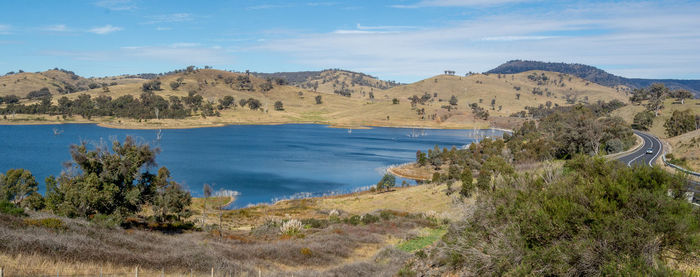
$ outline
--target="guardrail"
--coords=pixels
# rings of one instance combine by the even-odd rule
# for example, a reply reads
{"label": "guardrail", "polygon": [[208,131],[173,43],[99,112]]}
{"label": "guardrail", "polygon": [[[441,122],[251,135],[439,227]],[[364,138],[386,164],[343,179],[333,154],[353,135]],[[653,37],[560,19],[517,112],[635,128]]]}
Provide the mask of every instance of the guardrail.
{"label": "guardrail", "polygon": [[[700,206],[700,183],[692,180],[688,180],[689,182],[688,190],[689,196],[689,200],[692,204]],[[688,170],[677,165],[671,163],[667,161],[665,157],[666,153],[662,154],[662,160],[664,164],[687,174],[695,176],[700,176],[700,173]]]}
{"label": "guardrail", "polygon": [[677,165],[671,163],[667,161],[665,157],[666,155],[666,153],[665,152],[662,156],[662,160],[664,163],[664,164],[682,172],[695,176],[700,177],[700,173],[689,170],[688,170]]}

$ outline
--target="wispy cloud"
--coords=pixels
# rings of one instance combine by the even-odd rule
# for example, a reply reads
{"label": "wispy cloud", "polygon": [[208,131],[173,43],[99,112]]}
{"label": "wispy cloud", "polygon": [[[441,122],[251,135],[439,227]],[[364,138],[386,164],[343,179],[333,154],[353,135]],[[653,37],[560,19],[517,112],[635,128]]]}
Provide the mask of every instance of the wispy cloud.
{"label": "wispy cloud", "polygon": [[403,4],[396,5],[392,5],[392,7],[399,8],[410,8],[433,7],[464,7],[487,6],[493,6],[505,4],[523,2],[532,1],[534,0],[424,0],[413,4],[401,5]]}
{"label": "wispy cloud", "polygon": [[261,4],[263,5],[258,5],[246,7],[246,10],[258,10],[271,9],[284,8],[291,7],[291,5],[268,4]]}
{"label": "wispy cloud", "polygon": [[154,24],[169,23],[186,22],[194,20],[194,16],[192,14],[188,13],[175,13],[171,14],[168,14],[156,15],[148,17],[148,21],[144,22],[144,24]]}
{"label": "wispy cloud", "polygon": [[389,33],[393,33],[413,29],[419,29],[414,26],[367,26],[359,24],[356,25],[356,29],[349,30],[345,29],[341,29],[333,31],[333,33],[340,34],[368,34]]}
{"label": "wispy cloud", "polygon": [[96,34],[103,35],[108,34],[114,32],[123,30],[123,28],[110,25],[104,25],[106,26],[99,27],[95,27],[88,30],[88,32],[90,32]]}
{"label": "wispy cloud", "polygon": [[583,8],[565,7],[560,10],[535,13],[529,12],[506,12],[496,15],[479,17],[441,27],[426,29],[406,29],[398,31],[359,25],[355,30],[338,30],[327,33],[305,34],[290,38],[269,40],[250,50],[284,53],[294,57],[297,63],[317,68],[340,67],[367,72],[381,76],[404,77],[403,81],[430,76],[450,67],[461,72],[472,71],[486,71],[509,59],[523,59],[585,63],[599,66],[604,69],[611,64],[610,72],[630,77],[652,77],[687,76],[688,72],[698,73],[697,66],[700,62],[700,54],[697,47],[700,43],[700,21],[696,20],[700,9],[700,4],[676,6],[665,3],[626,3],[590,4]]}
{"label": "wispy cloud", "polygon": [[80,61],[103,62],[111,62],[127,60],[132,60],[175,63],[181,65],[188,65],[192,64],[201,65],[229,65],[234,62],[234,58],[226,49],[216,46],[205,47],[198,43],[174,43],[169,45],[141,46],[131,46],[121,47],[115,50],[85,51],[44,51],[40,54],[51,56],[60,56],[69,57]]}
{"label": "wispy cloud", "polygon": [[9,25],[0,24],[0,35],[6,35],[11,33],[11,26]]}
{"label": "wispy cloud", "polygon": [[136,8],[135,4],[130,0],[102,0],[94,3],[96,6],[107,9],[113,11],[123,11],[132,10]]}
{"label": "wispy cloud", "polygon": [[40,30],[50,32],[68,32],[72,31],[71,29],[66,26],[68,25],[62,24],[57,24],[55,25],[51,25],[40,28]]}

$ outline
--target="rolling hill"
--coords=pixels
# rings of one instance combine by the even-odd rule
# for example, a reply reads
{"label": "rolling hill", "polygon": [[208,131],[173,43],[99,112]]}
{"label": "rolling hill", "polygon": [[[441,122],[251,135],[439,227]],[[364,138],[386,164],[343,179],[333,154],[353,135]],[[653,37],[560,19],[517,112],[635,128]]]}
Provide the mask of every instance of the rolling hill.
{"label": "rolling hill", "polygon": [[524,72],[532,70],[540,70],[564,73],[576,76],[580,78],[606,86],[612,87],[623,86],[631,88],[641,88],[646,87],[654,83],[663,83],[668,87],[672,89],[685,89],[691,91],[698,97],[700,94],[700,80],[655,79],[627,78],[611,74],[605,71],[592,66],[580,64],[557,63],[533,61],[513,60],[505,63],[487,72],[495,74],[512,74]]}
{"label": "rolling hill", "polygon": [[327,70],[315,71],[289,72],[267,73],[252,73],[255,75],[264,78],[276,78],[285,80],[289,84],[302,88],[321,92],[355,96],[362,95],[366,96],[370,92],[374,92],[374,90],[385,90],[400,85],[400,84],[393,81],[389,81],[381,80],[373,76],[361,73],[338,69],[325,69]]}
{"label": "rolling hill", "polygon": [[[181,128],[235,124],[320,123],[341,126],[406,126],[446,128],[480,128],[492,126],[510,127],[507,122],[517,122],[523,118],[511,117],[513,113],[522,113],[528,107],[567,105],[615,99],[627,103],[628,91],[623,87],[613,88],[599,85],[571,75],[544,71],[531,71],[515,74],[476,74],[468,76],[440,75],[410,84],[398,85],[392,82],[382,81],[365,74],[339,70],[327,70],[314,73],[277,73],[273,75],[233,72],[206,68],[202,69],[178,70],[165,74],[122,76],[86,79],[81,77],[75,81],[77,85],[87,84],[78,92],[68,93],[52,90],[54,106],[63,95],[69,99],[76,99],[83,94],[89,94],[92,99],[109,96],[112,100],[128,94],[138,99],[143,92],[142,86],[147,82],[160,81],[160,88],[153,93],[167,100],[173,97],[182,99],[192,93],[202,96],[203,100],[216,106],[224,96],[233,96],[237,105],[241,99],[255,98],[261,102],[261,109],[252,109],[240,106],[219,110],[219,116],[202,116],[201,111],[194,110],[186,119],[162,119],[142,121],[137,119],[109,117],[86,119],[76,115],[66,118],[26,115],[14,115],[6,121],[17,124],[28,121],[47,122],[95,122],[116,128]],[[47,86],[53,79],[48,76],[49,72],[36,73],[25,73],[28,79],[21,81],[23,88],[13,83],[20,74],[0,76],[0,83],[14,84],[13,90],[0,87],[0,96],[11,94],[25,97],[30,90]],[[478,116],[471,106],[474,103],[489,114],[488,120]],[[37,99],[21,99],[20,103],[28,104],[37,103]],[[283,109],[277,109],[273,106],[278,101],[283,103]],[[315,103],[318,96],[322,98],[321,104]],[[453,95],[456,101],[449,102]]]}

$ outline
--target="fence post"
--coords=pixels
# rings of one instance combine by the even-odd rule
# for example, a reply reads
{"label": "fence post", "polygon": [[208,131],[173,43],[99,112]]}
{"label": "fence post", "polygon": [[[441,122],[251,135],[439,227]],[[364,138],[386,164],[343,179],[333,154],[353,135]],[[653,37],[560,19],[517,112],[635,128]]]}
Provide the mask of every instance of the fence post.
{"label": "fence post", "polygon": [[214,267],[212,267],[211,270],[211,275],[209,276],[214,277]]}
{"label": "fence post", "polygon": [[164,268],[162,268],[161,275],[161,277],[162,277],[166,276],[164,274]]}
{"label": "fence post", "polygon": [[137,265],[135,268],[135,277],[138,277],[139,275],[139,270],[138,272],[139,269]]}
{"label": "fence post", "polygon": [[0,277],[4,277],[4,268],[0,266]]}

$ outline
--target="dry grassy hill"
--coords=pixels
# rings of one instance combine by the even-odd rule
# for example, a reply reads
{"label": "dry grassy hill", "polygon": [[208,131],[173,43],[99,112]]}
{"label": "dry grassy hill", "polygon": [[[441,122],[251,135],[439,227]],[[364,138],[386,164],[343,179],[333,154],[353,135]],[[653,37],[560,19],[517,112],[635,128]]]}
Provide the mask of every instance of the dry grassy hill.
{"label": "dry grassy hill", "polygon": [[284,80],[289,84],[305,89],[320,92],[345,94],[357,98],[369,98],[369,92],[373,92],[376,90],[383,90],[400,85],[400,84],[393,81],[389,81],[381,80],[373,76],[362,73],[338,69],[328,69],[320,71],[284,72],[270,73],[252,73],[263,78],[272,78]]}
{"label": "dry grassy hill", "polygon": [[51,94],[55,95],[76,92],[82,90],[86,90],[93,81],[76,75],[72,72],[64,70],[53,69],[44,72],[32,73],[25,72],[21,73],[9,74],[4,76],[0,76],[0,96],[15,95],[19,97],[26,97],[32,91],[37,91],[43,88],[47,88]]}
{"label": "dry grassy hill", "polygon": [[[617,100],[627,102],[627,90],[602,86],[569,75],[550,72],[534,71],[515,74],[478,74],[465,77],[441,75],[410,84],[396,86],[391,82],[381,81],[364,74],[338,70],[327,70],[306,78],[304,82],[291,85],[282,84],[275,79],[253,74],[231,72],[212,69],[199,69],[162,75],[154,79],[161,82],[160,89],[154,92],[167,99],[171,96],[185,97],[193,90],[207,101],[217,104],[219,99],[229,95],[234,97],[237,104],[241,99],[254,98],[261,101],[263,108],[256,111],[240,107],[220,111],[222,116],[205,118],[196,116],[180,120],[168,119],[143,122],[122,118],[93,118],[92,121],[115,127],[126,128],[175,128],[232,124],[309,123],[319,123],[343,126],[416,126],[444,128],[481,128],[493,126],[508,126],[506,121],[518,121],[508,115],[522,111],[526,106],[553,105],[569,105],[573,103]],[[78,79],[83,83],[108,84],[77,93],[65,94],[73,100],[83,93],[96,97],[103,95],[115,98],[125,95],[139,96],[142,92],[142,84],[153,80],[139,79],[136,75],[87,79]],[[30,121],[53,122],[54,118],[14,115],[9,122],[20,124]],[[489,120],[476,119],[468,105],[475,102],[490,113]],[[44,87],[43,78],[54,80],[42,74],[32,74],[36,88]],[[431,100],[412,105],[410,98],[415,95],[421,97],[427,92]],[[85,122],[82,118],[75,116],[67,119],[57,119],[62,122]],[[273,109],[276,101],[283,102],[284,110],[280,111]],[[342,96],[334,90],[348,90],[350,97]],[[457,105],[450,105],[449,100],[453,94],[458,100]],[[323,104],[316,104],[315,97],[321,95]],[[19,76],[2,76],[5,81]],[[32,100],[22,100],[22,103],[32,103]],[[53,100],[56,104],[59,97],[54,96]],[[495,99],[493,107],[490,102]]]}
{"label": "dry grassy hill", "polygon": [[[508,116],[516,112],[522,111],[527,106],[535,107],[541,104],[545,105],[549,100],[553,106],[557,105],[561,106],[585,102],[593,103],[598,100],[609,101],[615,99],[628,103],[628,95],[625,89],[612,88],[592,83],[574,76],[554,72],[536,71],[529,71],[524,73],[512,74],[476,74],[465,77],[448,75],[440,75],[411,84],[397,87],[388,90],[382,95],[375,96],[385,99],[397,98],[402,101],[411,101],[407,98],[415,95],[419,97],[427,93],[432,97],[433,101],[427,105],[431,110],[436,110],[445,105],[449,105],[449,100],[453,94],[458,100],[457,110],[467,110],[467,104],[475,103],[488,110],[491,116]],[[495,98],[495,103],[492,108],[491,103]],[[532,92],[537,90],[537,94]]]}

